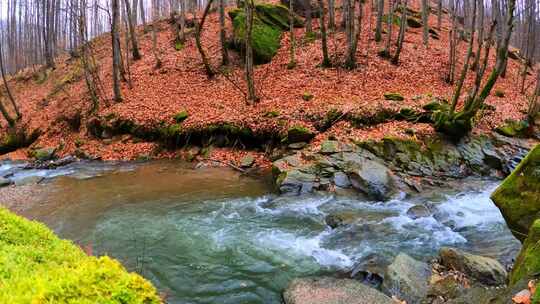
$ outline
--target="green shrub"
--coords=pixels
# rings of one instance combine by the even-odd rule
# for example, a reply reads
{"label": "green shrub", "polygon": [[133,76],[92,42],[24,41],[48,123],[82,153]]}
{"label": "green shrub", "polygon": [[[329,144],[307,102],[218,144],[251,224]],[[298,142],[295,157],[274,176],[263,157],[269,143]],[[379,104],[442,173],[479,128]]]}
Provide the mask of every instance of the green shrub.
{"label": "green shrub", "polygon": [[20,304],[33,303],[89,303],[126,303],[145,304],[162,303],[154,287],[142,277],[134,273],[128,273],[119,262],[107,256],[99,257],[88,256],[78,247],[69,241],[60,239],[43,224],[26,220],[0,207],[0,303]]}

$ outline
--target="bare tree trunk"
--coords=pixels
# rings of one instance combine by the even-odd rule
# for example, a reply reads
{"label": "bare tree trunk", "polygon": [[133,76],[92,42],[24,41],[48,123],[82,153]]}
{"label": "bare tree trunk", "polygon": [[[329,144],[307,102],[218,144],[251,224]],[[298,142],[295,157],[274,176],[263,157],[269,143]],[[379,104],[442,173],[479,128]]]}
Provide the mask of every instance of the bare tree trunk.
{"label": "bare tree trunk", "polygon": [[448,74],[446,79],[449,84],[453,84],[455,77],[456,60],[457,28],[457,9],[455,0],[449,0],[450,8],[450,12],[452,20],[452,27],[449,33],[449,62],[448,66],[449,66]]}
{"label": "bare tree trunk", "polygon": [[328,23],[328,27],[332,32],[335,28],[335,0],[328,0],[328,10],[329,18]]}
{"label": "bare tree trunk", "polygon": [[537,71],[536,84],[536,88],[530,99],[529,106],[528,116],[528,120],[531,125],[535,125],[540,111],[540,67]]}
{"label": "bare tree trunk", "polygon": [[473,0],[473,8],[472,21],[471,34],[467,51],[460,77],[453,96],[450,111],[450,115],[454,114],[461,92],[469,67],[470,59],[472,55],[474,42],[474,38],[476,26],[475,26],[477,6],[477,1]]}
{"label": "bare tree trunk", "polygon": [[152,49],[153,51],[156,64],[155,63],[155,68],[158,69],[162,67],[162,63],[160,54],[158,50],[157,43],[157,28],[159,19],[158,10],[158,5],[156,0],[153,0],[152,11],[152,17],[153,21],[152,26]]}
{"label": "bare tree trunk", "polygon": [[125,6],[127,18],[127,22],[129,31],[129,35],[131,39],[132,52],[133,60],[139,60],[141,57],[138,45],[138,43],[134,26],[133,21],[132,13],[130,5],[129,0],[125,0]]}
{"label": "bare tree trunk", "polygon": [[290,60],[289,58],[288,68],[291,69],[295,67],[296,66],[295,53],[295,46],[294,23],[294,13],[293,0],[289,0],[289,23],[290,45],[289,50]]}
{"label": "bare tree trunk", "polygon": [[225,0],[219,0],[219,11],[220,33],[221,50],[222,56],[222,64],[224,65],[228,65],[229,61],[227,49],[226,33],[225,24]]}
{"label": "bare tree trunk", "polygon": [[145,12],[144,4],[144,0],[139,0],[140,10],[141,18],[143,25],[143,26],[146,31],[147,26]]}
{"label": "bare tree trunk", "polygon": [[399,59],[400,55],[403,45],[407,24],[407,0],[405,0],[403,5],[401,21],[400,28],[397,45],[396,52],[391,61],[393,65],[397,65],[399,63]]}
{"label": "bare tree trunk", "polygon": [[186,37],[185,39],[185,34],[186,22],[185,24],[186,18],[186,12],[185,14],[186,9],[185,0],[179,0],[180,2],[180,29],[179,42],[181,43],[185,43]]}
{"label": "bare tree trunk", "polygon": [[384,0],[377,0],[377,15],[376,24],[375,41],[377,42],[381,41],[382,37],[382,25],[384,10]]}
{"label": "bare tree trunk", "polygon": [[429,7],[428,0],[422,0],[422,13],[423,33],[423,44],[428,47],[429,37],[429,26],[428,22],[429,14]]}
{"label": "bare tree trunk", "polygon": [[[0,45],[0,73],[2,77],[5,88],[8,98],[9,99],[16,114],[16,120],[20,120],[22,117],[18,106],[13,95],[12,94],[10,89],[6,78],[4,65],[3,62],[3,50],[1,42]],[[5,119],[9,122],[8,118]],[[6,116],[5,114],[4,114],[3,112],[4,116]]]}
{"label": "bare tree trunk", "polygon": [[245,4],[246,25],[245,44],[246,53],[245,56],[245,68],[246,78],[248,89],[248,103],[252,103],[258,101],[255,88],[254,79],[253,55],[252,42],[252,33],[254,17],[254,5],[253,0],[247,0]]}
{"label": "bare tree trunk", "polygon": [[[306,31],[306,35],[310,35],[313,31],[312,26],[312,11],[311,0],[304,0],[306,11],[305,9]],[[289,0],[292,1],[294,0]]]}
{"label": "bare tree trunk", "polygon": [[354,48],[355,30],[355,22],[356,24],[355,15],[355,0],[345,0],[345,9],[344,13],[345,23],[345,31],[347,46],[347,50],[345,63],[345,67],[349,69],[354,69],[356,64],[355,63],[355,52]]}
{"label": "bare tree trunk", "polygon": [[195,35],[196,45],[201,57],[205,70],[206,75],[211,78],[216,74],[211,67],[209,60],[203,48],[201,41],[201,35],[203,27],[211,6],[214,0],[208,0],[202,16],[200,22],[195,20]]}
{"label": "bare tree trunk", "polygon": [[322,0],[318,0],[320,16],[320,24],[322,44],[322,49],[323,59],[321,65],[323,67],[330,67],[331,63],[328,52],[327,39],[326,23],[325,18],[324,5],[324,1]]}
{"label": "bare tree trunk", "polygon": [[119,31],[119,0],[112,0],[112,24],[111,28],[112,46],[113,70],[113,86],[114,98],[115,102],[121,102],[122,100],[119,75],[120,71],[120,58]]}
{"label": "bare tree trunk", "polygon": [[[438,0],[437,5],[437,29],[440,30],[441,30],[442,22],[442,9],[443,3],[442,5],[442,0]],[[451,1],[453,0],[449,0]]]}
{"label": "bare tree trunk", "polygon": [[394,0],[389,0],[389,11],[387,21],[387,37],[385,47],[381,54],[382,54],[382,56],[386,58],[390,58],[391,50],[391,45],[393,29],[394,9]]}

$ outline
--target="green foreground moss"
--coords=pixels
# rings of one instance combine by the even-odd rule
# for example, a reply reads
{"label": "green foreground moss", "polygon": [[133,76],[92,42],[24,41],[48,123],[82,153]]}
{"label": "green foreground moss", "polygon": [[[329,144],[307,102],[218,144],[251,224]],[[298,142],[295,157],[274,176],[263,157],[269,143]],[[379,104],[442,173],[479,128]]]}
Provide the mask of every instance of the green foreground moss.
{"label": "green foreground moss", "polygon": [[[512,285],[523,279],[532,279],[540,273],[540,220],[536,220],[530,228],[529,234],[524,243],[512,270],[510,277],[510,285]],[[540,302],[540,298],[536,295],[537,303]]]}
{"label": "green foreground moss", "polygon": [[20,304],[33,303],[93,303],[124,303],[145,304],[162,303],[154,287],[142,277],[134,273],[128,273],[119,262],[106,256],[97,258],[88,256],[78,247],[69,241],[60,239],[43,224],[26,220],[0,207],[0,303]]}

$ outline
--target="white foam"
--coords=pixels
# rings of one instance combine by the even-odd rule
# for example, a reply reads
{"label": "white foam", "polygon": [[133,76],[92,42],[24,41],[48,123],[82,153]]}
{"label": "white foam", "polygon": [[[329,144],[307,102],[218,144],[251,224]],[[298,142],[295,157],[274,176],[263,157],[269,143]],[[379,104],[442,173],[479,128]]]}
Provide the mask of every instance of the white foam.
{"label": "white foam", "polygon": [[346,268],[352,266],[353,262],[350,257],[344,254],[339,250],[335,250],[323,248],[321,244],[323,238],[328,234],[327,230],[313,237],[298,236],[294,234],[277,230],[273,230],[267,233],[263,232],[258,233],[255,239],[259,246],[263,246],[266,248],[276,249],[290,255],[297,256],[312,257],[320,266],[331,267]]}

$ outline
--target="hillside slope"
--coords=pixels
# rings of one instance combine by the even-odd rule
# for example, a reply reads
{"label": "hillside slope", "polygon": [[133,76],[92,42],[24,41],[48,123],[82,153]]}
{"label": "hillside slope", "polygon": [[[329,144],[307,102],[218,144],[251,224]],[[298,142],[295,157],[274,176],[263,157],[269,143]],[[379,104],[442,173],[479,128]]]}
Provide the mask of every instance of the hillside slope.
{"label": "hillside slope", "polygon": [[[173,131],[181,132],[189,139],[191,133],[225,125],[270,137],[280,138],[292,127],[304,127],[315,134],[315,143],[330,136],[345,140],[377,139],[384,136],[423,137],[435,135],[431,125],[392,119],[401,108],[419,109],[434,98],[449,99],[454,89],[444,81],[447,68],[449,19],[444,15],[442,28],[439,32],[440,40],[430,39],[428,47],[422,46],[422,28],[408,28],[399,66],[395,66],[377,55],[383,44],[378,45],[373,39],[375,14],[367,4],[357,55],[359,67],[352,71],[339,68],[321,69],[318,65],[322,59],[320,39],[306,39],[304,28],[295,29],[298,65],[293,69],[286,69],[289,58],[289,35],[282,35],[281,47],[272,62],[255,68],[255,82],[261,101],[254,105],[247,105],[244,96],[245,84],[241,58],[233,52],[233,64],[212,80],[206,78],[192,34],[181,51],[174,50],[172,26],[165,21],[158,22],[158,46],[164,66],[156,71],[151,46],[151,33],[139,27],[137,31],[143,56],[142,60],[134,62],[130,66],[132,86],[122,83],[123,102],[115,104],[112,100],[110,35],[104,35],[92,41],[98,64],[100,75],[109,100],[102,100],[97,115],[102,118],[112,119],[151,129],[174,127],[174,115],[185,110],[190,116]],[[94,138],[88,129],[90,102],[76,61],[64,56],[58,59],[58,68],[50,72],[45,80],[43,72],[35,74],[31,71],[14,76],[10,83],[24,114],[24,120],[32,129],[37,128],[43,132],[33,147],[60,147],[58,154],[65,155],[83,151],[88,155],[105,159],[134,159],[140,157],[171,157],[185,152],[161,149],[149,137],[126,134],[117,136],[105,135],[105,140]],[[501,78],[493,91],[505,92],[503,97],[490,96],[487,100],[490,110],[484,111],[477,121],[474,132],[486,132],[502,124],[507,119],[522,119],[527,108],[527,98],[516,90],[516,80],[519,73],[519,61],[509,60],[506,78]],[[208,52],[213,66],[218,68],[220,61],[218,13],[210,13],[203,35],[203,45]],[[346,50],[343,31],[329,37],[329,49],[334,60],[342,61]],[[404,101],[385,100],[384,93],[397,92],[404,96]],[[333,124],[322,128],[319,123],[333,113]],[[459,61],[464,57],[466,43],[461,41]],[[222,158],[231,156],[216,149],[214,158]],[[431,27],[436,28],[436,16],[431,14],[429,22]],[[27,151],[23,150],[7,157],[24,157]],[[227,19],[228,35],[232,33],[232,23]],[[175,143],[183,146],[190,141],[184,139]],[[243,147],[234,142],[220,145]],[[314,28],[318,31],[318,19],[314,19]],[[494,64],[494,56],[490,61],[488,72]],[[412,7],[418,9],[420,4],[415,1]],[[69,123],[80,118],[82,123]],[[264,162],[261,153],[257,161]],[[472,82],[472,74],[465,87]],[[342,20],[338,9],[337,20]]]}

